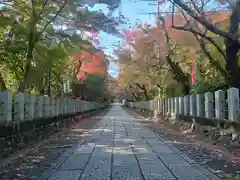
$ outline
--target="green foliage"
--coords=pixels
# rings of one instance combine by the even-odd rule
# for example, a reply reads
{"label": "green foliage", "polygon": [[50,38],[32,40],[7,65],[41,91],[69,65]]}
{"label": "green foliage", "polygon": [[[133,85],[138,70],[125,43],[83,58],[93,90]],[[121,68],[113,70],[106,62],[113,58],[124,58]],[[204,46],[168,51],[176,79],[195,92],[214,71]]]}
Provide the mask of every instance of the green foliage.
{"label": "green foliage", "polygon": [[[26,0],[27,1],[18,0],[14,1],[8,0],[0,4],[0,78],[0,88],[7,88],[13,91],[24,91],[36,94],[47,94],[45,93],[59,94],[63,94],[63,75],[68,74],[74,77],[73,70],[74,68],[70,58],[73,53],[83,50],[91,52],[95,50],[92,44],[88,41],[82,39],[79,34],[79,30],[89,30],[89,27],[93,27],[101,17],[99,22],[107,19],[114,24],[110,25],[114,31],[108,32],[117,34],[116,26],[121,22],[110,16],[106,16],[102,13],[97,11],[90,12],[85,12],[78,11],[85,5],[80,1],[76,1],[72,0],[68,1],[38,0],[34,1]],[[107,0],[103,2],[113,9],[118,7],[113,7],[112,2]],[[100,23],[96,30],[107,31],[106,26],[102,27]],[[76,23],[82,21],[84,26],[77,28]],[[49,83],[51,87],[51,93],[48,88]],[[116,1],[118,5],[120,1]]]}
{"label": "green foliage", "polygon": [[[211,58],[203,50],[198,41],[192,36],[193,39],[189,39],[192,41],[191,46],[185,43],[180,42],[186,40],[179,38],[176,40],[171,37],[168,47],[166,47],[166,42],[161,38],[161,34],[156,36],[153,35],[153,40],[149,39],[146,40],[144,35],[137,37],[141,39],[135,39],[135,43],[134,45],[135,51],[131,54],[131,58],[128,58],[129,54],[125,53],[118,55],[120,64],[121,64],[120,79],[128,90],[130,97],[132,92],[139,96],[140,96],[137,101],[144,100],[144,95],[140,89],[128,87],[133,87],[136,82],[139,82],[146,85],[148,90],[148,96],[152,99],[164,98],[184,95],[182,84],[173,77],[180,75],[173,72],[168,61],[166,59],[166,55],[170,51],[164,52],[168,49],[172,49],[169,56],[173,63],[177,64],[182,72],[188,77],[187,83],[190,88],[191,86],[192,63],[194,59],[198,61],[200,65],[200,74],[199,85],[196,92],[190,92],[193,93],[204,93],[208,91],[215,91],[219,89],[224,89],[228,87],[228,80],[224,71],[227,72],[226,68],[226,64],[224,44],[224,39],[214,34],[208,34],[223,51],[221,52],[211,43],[204,41],[204,45]],[[159,47],[160,55],[158,58],[157,51],[152,50],[152,48],[148,51],[148,47],[153,47],[158,46],[156,42],[160,43],[160,49]],[[167,29],[168,33],[172,33],[171,29]],[[176,29],[173,33],[177,33]]]}

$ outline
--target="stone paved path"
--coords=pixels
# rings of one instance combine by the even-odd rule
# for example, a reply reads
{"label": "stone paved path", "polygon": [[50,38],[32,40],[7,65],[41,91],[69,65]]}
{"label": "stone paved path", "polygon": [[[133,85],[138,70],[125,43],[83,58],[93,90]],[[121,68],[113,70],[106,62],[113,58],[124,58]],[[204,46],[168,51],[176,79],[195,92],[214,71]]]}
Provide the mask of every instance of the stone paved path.
{"label": "stone paved path", "polygon": [[118,105],[114,105],[108,113],[97,125],[97,127],[91,130],[91,136],[87,136],[85,143],[79,145],[77,149],[60,165],[48,180],[178,180],[205,180],[209,179],[213,180],[217,180],[218,178],[208,170],[204,168],[186,155],[171,146],[165,145],[159,136],[144,126],[139,121],[128,114]]}

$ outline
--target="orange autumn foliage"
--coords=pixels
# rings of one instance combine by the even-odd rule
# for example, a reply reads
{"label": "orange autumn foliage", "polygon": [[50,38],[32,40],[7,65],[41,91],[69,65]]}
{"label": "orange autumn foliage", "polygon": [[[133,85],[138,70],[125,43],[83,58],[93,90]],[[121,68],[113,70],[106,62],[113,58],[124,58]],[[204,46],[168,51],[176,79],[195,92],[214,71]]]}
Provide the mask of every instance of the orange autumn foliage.
{"label": "orange autumn foliage", "polygon": [[107,72],[108,64],[103,52],[102,51],[98,51],[94,53],[90,53],[85,51],[80,51],[82,52],[75,53],[73,56],[74,61],[75,65],[80,64],[79,68],[78,66],[77,79],[80,81],[84,80],[86,78],[87,74],[92,74],[102,76],[106,76]]}
{"label": "orange autumn foliage", "polygon": [[[183,45],[192,46],[198,46],[198,43],[195,38],[193,34],[189,32],[177,30],[177,29],[172,28],[172,24],[177,27],[181,27],[185,25],[186,23],[186,21],[182,14],[175,14],[173,20],[172,20],[172,15],[167,15],[164,17],[167,29],[168,32],[170,37],[178,43]],[[228,23],[228,20],[230,13],[226,11],[221,11],[217,12],[206,12],[205,14],[205,18],[212,24],[223,24]],[[198,23],[197,23],[200,29],[204,31],[205,29],[203,26]],[[194,20],[193,20],[194,22],[196,21]],[[175,22],[173,23],[172,21],[173,21]]]}

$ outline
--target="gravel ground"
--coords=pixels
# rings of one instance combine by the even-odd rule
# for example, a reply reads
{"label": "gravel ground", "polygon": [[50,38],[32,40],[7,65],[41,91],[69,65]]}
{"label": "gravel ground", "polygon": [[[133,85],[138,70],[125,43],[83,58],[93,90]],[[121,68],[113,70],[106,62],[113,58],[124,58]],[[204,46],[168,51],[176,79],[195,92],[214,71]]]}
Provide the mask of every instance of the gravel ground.
{"label": "gravel ground", "polygon": [[182,152],[186,154],[196,162],[207,168],[212,172],[222,179],[227,180],[240,180],[240,149],[236,147],[234,148],[227,148],[222,145],[214,145],[214,142],[209,141],[205,140],[203,136],[195,133],[188,134],[184,134],[177,125],[170,123],[166,121],[160,121],[156,122],[148,120],[146,120],[147,115],[142,113],[126,109],[129,113],[133,114],[137,118],[149,128],[156,133],[162,138],[165,139],[165,143],[172,145]]}
{"label": "gravel ground", "polygon": [[91,128],[102,118],[107,111],[106,110],[96,115],[80,119],[77,124],[74,124],[67,129],[63,129],[62,131],[55,134],[37,143],[33,147],[26,149],[21,154],[13,155],[14,160],[4,164],[0,165],[0,180],[32,180],[39,179],[40,175],[47,169],[55,165],[54,163],[66,150],[70,148],[80,140],[82,135],[86,135]]}

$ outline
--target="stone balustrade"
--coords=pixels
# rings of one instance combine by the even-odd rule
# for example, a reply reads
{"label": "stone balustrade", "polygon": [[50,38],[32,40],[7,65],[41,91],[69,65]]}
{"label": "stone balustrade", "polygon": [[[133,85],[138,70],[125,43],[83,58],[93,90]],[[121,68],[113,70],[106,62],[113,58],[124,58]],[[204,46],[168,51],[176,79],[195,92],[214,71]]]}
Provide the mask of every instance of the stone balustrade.
{"label": "stone balustrade", "polygon": [[87,111],[98,109],[105,105],[94,102],[83,101],[74,99],[61,98],[57,98],[37,95],[30,95],[24,94],[19,92],[13,95],[9,90],[4,92],[0,92],[0,125],[5,125],[18,124],[22,122],[28,121],[32,121],[36,119],[47,118],[51,118],[55,117],[60,116],[70,115]]}
{"label": "stone balustrade", "polygon": [[173,97],[166,99],[153,100],[149,101],[141,102],[131,102],[125,103],[128,107],[141,109],[148,110],[156,110],[162,113],[164,117],[166,115],[174,116],[178,115],[185,116],[197,117],[209,119],[215,119],[236,121],[240,120],[239,97],[239,89],[235,88],[231,88],[225,91],[223,90],[219,90],[215,92],[207,92],[203,94],[194,94],[188,95],[181,97]]}

